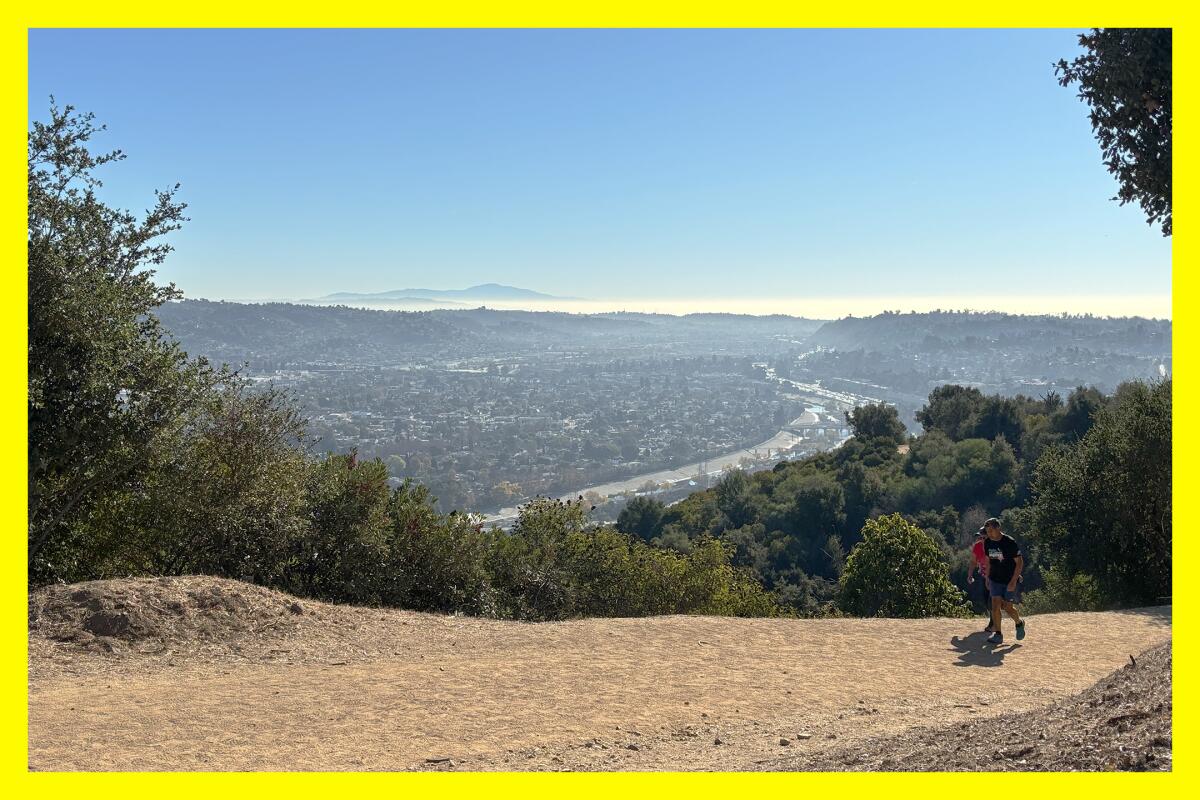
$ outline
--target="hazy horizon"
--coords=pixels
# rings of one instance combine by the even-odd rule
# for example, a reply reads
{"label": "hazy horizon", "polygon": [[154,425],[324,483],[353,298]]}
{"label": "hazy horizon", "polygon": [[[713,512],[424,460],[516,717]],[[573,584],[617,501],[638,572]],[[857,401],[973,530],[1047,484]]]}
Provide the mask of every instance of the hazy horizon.
{"label": "hazy horizon", "polygon": [[[483,306],[498,310],[552,311],[586,314],[620,312],[654,313],[678,315],[697,313],[720,313],[762,315],[780,314],[813,319],[834,319],[849,316],[870,316],[888,311],[908,312],[961,311],[999,312],[1026,315],[1087,314],[1116,317],[1172,318],[1172,301],[1169,295],[1080,295],[1067,296],[1041,295],[976,297],[968,296],[856,296],[789,298],[600,298],[507,301],[490,299],[477,301],[460,300],[456,306],[447,305],[445,310],[463,310]],[[279,302],[312,304],[313,298],[263,296],[259,297],[187,297],[191,299],[249,303]],[[427,310],[405,308],[400,304],[337,300],[322,304],[382,310]]]}

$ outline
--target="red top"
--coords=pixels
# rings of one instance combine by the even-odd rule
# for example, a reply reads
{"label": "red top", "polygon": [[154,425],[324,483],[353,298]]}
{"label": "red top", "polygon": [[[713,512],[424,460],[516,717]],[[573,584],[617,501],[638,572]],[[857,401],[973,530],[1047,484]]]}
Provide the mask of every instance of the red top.
{"label": "red top", "polygon": [[981,540],[975,542],[972,549],[972,554],[982,574],[986,574],[989,560],[985,552],[984,542]]}

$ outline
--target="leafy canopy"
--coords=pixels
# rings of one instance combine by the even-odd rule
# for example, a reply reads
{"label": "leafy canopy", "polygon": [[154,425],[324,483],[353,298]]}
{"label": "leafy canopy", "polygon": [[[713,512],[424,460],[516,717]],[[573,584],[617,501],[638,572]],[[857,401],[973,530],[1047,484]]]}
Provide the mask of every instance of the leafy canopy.
{"label": "leafy canopy", "polygon": [[850,552],[839,584],[838,601],[841,609],[850,615],[911,618],[964,615],[966,607],[962,592],[951,584],[946,563],[937,541],[897,513],[869,520],[862,530],[862,539]]}
{"label": "leafy canopy", "polygon": [[1078,97],[1089,105],[1089,117],[1103,156],[1104,164],[1117,180],[1119,187],[1115,198],[1122,204],[1139,202],[1150,224],[1160,224],[1164,237],[1172,233],[1172,29],[1097,28],[1078,37],[1086,52],[1069,62],[1062,58],[1055,66],[1059,83],[1065,87],[1078,84]]}

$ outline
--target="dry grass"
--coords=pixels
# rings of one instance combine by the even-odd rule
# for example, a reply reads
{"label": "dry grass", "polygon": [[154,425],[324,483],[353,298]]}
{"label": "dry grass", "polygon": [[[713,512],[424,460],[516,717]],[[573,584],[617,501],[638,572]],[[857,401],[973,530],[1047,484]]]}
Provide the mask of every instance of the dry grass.
{"label": "dry grass", "polygon": [[[1030,618],[1028,639],[992,650],[969,634],[981,620],[749,620],[703,617],[668,617],[527,624],[299,602],[301,614],[292,612],[294,598],[233,581],[195,577],[94,583],[39,591],[30,597],[30,768],[40,770],[340,770],[438,768],[479,769],[746,769],[802,747],[808,754],[925,725],[940,725],[1037,707],[1083,690],[1137,653],[1170,640],[1170,608],[1118,613],[1050,615]],[[112,638],[79,632],[85,627],[123,631]]]}

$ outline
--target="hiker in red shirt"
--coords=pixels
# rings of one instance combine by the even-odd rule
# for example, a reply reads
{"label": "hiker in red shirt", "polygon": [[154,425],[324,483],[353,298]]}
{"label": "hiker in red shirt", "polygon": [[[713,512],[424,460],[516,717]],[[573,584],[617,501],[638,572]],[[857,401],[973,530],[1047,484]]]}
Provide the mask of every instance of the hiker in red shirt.
{"label": "hiker in red shirt", "polygon": [[972,549],[973,565],[968,569],[967,582],[971,585],[974,581],[974,574],[977,568],[983,588],[983,598],[990,620],[984,630],[985,633],[993,633],[993,626],[991,615],[990,590],[988,574],[989,559],[985,551],[984,540],[986,533],[985,527],[981,527],[977,532]]}

